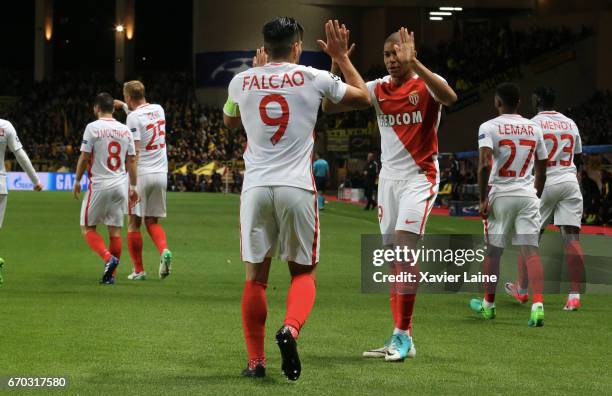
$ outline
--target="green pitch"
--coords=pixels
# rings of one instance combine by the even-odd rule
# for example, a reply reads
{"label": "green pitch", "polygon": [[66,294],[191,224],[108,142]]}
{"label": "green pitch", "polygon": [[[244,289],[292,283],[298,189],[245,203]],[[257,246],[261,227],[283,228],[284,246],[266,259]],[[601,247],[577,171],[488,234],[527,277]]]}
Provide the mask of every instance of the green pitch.
{"label": "green pitch", "polygon": [[[304,372],[297,383],[290,383],[280,375],[280,362],[273,335],[282,322],[285,297],[289,278],[285,264],[274,262],[268,289],[269,311],[267,333],[268,377],[260,381],[237,377],[246,360],[241,328],[240,301],[244,274],[239,258],[238,215],[239,196],[215,194],[169,194],[169,218],[164,224],[174,256],[173,275],[161,283],[157,278],[158,255],[145,233],[145,266],[150,278],[144,282],[131,282],[125,279],[131,269],[126,240],[116,286],[97,285],[103,268],[98,257],[88,249],[78,228],[80,204],[67,193],[10,193],[4,227],[0,232],[0,256],[6,260],[4,285],[0,286],[0,376],[70,376],[69,394],[287,394],[511,394],[603,394],[612,392],[609,354],[612,349],[612,295],[585,295],[581,312],[562,312],[563,296],[547,296],[545,327],[527,328],[528,308],[515,305],[503,294],[497,300],[498,317],[492,321],[482,321],[467,308],[470,295],[420,295],[416,302],[414,338],[418,352],[417,359],[397,364],[361,359],[361,351],[382,345],[392,328],[387,296],[360,294],[360,234],[378,232],[376,213],[343,203],[330,203],[321,214],[321,254],[316,305],[299,341]],[[427,226],[430,233],[481,233],[479,221],[433,216]]]}

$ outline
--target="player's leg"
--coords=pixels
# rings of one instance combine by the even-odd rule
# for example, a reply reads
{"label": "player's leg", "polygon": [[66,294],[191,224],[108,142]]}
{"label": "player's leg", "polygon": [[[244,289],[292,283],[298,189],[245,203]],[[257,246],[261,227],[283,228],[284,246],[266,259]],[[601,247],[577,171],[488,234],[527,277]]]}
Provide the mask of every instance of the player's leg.
{"label": "player's leg", "polygon": [[[423,177],[422,180],[399,181],[396,185],[399,201],[398,214],[395,225],[395,246],[402,249],[407,248],[411,251],[416,250],[418,241],[425,232],[426,224],[438,191],[438,185]],[[414,357],[416,352],[412,338],[412,321],[418,286],[418,282],[401,282],[394,285],[396,293],[395,298],[396,310],[394,331],[385,357],[385,361],[401,361],[408,357]],[[419,265],[412,257],[405,261],[395,261],[396,270],[400,272],[414,274],[414,278],[418,279]]]}
{"label": "player's leg", "polygon": [[470,300],[469,306],[474,311],[486,319],[494,319],[496,315],[496,309],[495,302],[497,283],[499,276],[500,261],[504,250],[507,237],[512,232],[514,227],[513,221],[516,214],[516,210],[513,203],[513,197],[497,197],[490,201],[490,208],[488,218],[483,220],[487,250],[482,266],[482,272],[486,280],[483,285],[484,289],[484,295],[483,299],[477,298]]}
{"label": "player's leg", "polygon": [[579,187],[576,183],[559,183],[561,199],[555,211],[555,224],[560,227],[562,237],[564,244],[565,258],[567,263],[570,282],[570,292],[563,310],[570,311],[574,311],[580,309],[580,295],[583,290],[585,281],[584,260],[584,255],[579,238],[583,205],[583,199]]}
{"label": "player's leg", "polygon": [[[390,180],[381,178],[378,185],[378,217],[383,246],[390,248],[395,244],[395,226],[398,218],[399,202],[399,197],[396,193],[395,187],[398,182],[394,180]],[[389,284],[389,303],[392,320],[394,327],[397,320],[397,292],[394,284]],[[384,358],[388,350],[390,339],[381,347],[374,348],[363,352],[362,356],[369,358]],[[397,271],[395,264],[391,264],[389,269],[390,273]]]}
{"label": "player's leg", "polygon": [[265,377],[266,360],[264,351],[265,325],[267,313],[266,289],[271,256],[275,248],[278,236],[278,227],[275,221],[272,192],[270,187],[256,187],[242,192],[240,207],[240,246],[241,260],[245,262],[246,276],[241,303],[242,309],[242,320],[248,359],[247,368],[242,372],[242,376],[255,377]]}
{"label": "player's leg", "polygon": [[544,302],[544,272],[538,249],[541,222],[540,218],[539,201],[537,198],[522,197],[515,197],[515,205],[520,205],[520,209],[515,219],[514,224],[516,232],[513,243],[520,246],[520,252],[524,257],[529,281],[529,285],[532,298],[532,305],[531,314],[528,324],[531,327],[539,327],[543,325],[544,311],[543,300]]}
{"label": "player's leg", "polygon": [[134,207],[128,217],[128,228],[127,237],[128,249],[133,266],[133,271],[127,278],[131,280],[146,280],[146,272],[145,272],[142,259],[143,243],[142,237],[140,229],[141,229],[142,218],[135,213],[140,213],[138,208],[137,212]]}
{"label": "player's leg", "polygon": [[314,271],[319,259],[319,249],[320,239],[317,197],[311,191],[290,187],[273,187],[275,216],[278,220],[279,228],[279,255],[280,259],[289,263],[289,269],[292,277],[287,296],[286,313],[283,325],[276,335],[276,340],[281,353],[282,363],[282,371],[289,380],[297,380],[301,372],[301,366],[298,353],[296,340],[309,316],[315,301],[316,289]]}
{"label": "player's leg", "polygon": [[[0,229],[2,228],[4,216],[6,208],[7,200],[7,194],[0,194]],[[0,257],[0,283],[1,285],[4,281],[3,274],[3,268],[5,263],[4,259]]]}
{"label": "player's leg", "polygon": [[106,217],[106,207],[111,200],[109,198],[110,194],[108,190],[98,191],[89,190],[82,202],[80,221],[82,234],[89,247],[104,261],[106,274],[106,269],[118,266],[118,259],[113,256],[107,247],[103,239],[96,229],[96,224],[104,224]]}
{"label": "player's leg", "polygon": [[160,255],[159,275],[160,279],[165,279],[171,272],[172,253],[168,247],[165,231],[158,219],[166,217],[166,200],[167,178],[166,174],[152,174],[146,176],[146,199],[145,206],[141,206],[142,214],[144,216],[146,228]]}

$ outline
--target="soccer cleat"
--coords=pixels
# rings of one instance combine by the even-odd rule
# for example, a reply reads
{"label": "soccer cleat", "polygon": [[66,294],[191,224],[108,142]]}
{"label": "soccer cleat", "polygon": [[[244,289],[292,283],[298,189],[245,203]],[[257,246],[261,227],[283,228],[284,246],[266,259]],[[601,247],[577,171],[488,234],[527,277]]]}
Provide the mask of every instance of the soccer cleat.
{"label": "soccer cleat", "polygon": [[[579,298],[567,298],[566,303],[563,309],[566,311],[577,311],[580,307],[581,306]],[[1,284],[1,279],[0,282]]]}
{"label": "soccer cleat", "polygon": [[385,361],[392,362],[400,362],[409,356],[409,352],[412,348],[412,338],[406,334],[399,333],[392,335],[387,351],[385,355]]}
{"label": "soccer cleat", "polygon": [[132,280],[146,280],[146,272],[142,272],[136,273],[135,271],[128,275],[127,279]]}
{"label": "soccer cleat", "polygon": [[279,348],[281,354],[282,362],[281,368],[284,375],[291,381],[296,381],[299,377],[301,373],[301,365],[297,349],[297,344],[288,327],[284,325],[276,334],[276,342]]}
{"label": "soccer cleat", "polygon": [[113,275],[114,272],[117,268],[119,264],[119,259],[112,255],[105,265],[105,268],[102,279],[100,281],[101,284],[114,284],[115,280],[114,276]]}
{"label": "soccer cleat", "polygon": [[241,372],[241,376],[245,377],[258,378],[262,378],[266,376],[265,370],[266,372],[265,366],[258,364],[260,365],[256,365],[253,369],[248,366]]}
{"label": "soccer cleat", "polygon": [[4,259],[0,258],[0,284],[3,284],[3,274],[2,274],[4,263]]}
{"label": "soccer cleat", "polygon": [[494,319],[496,316],[496,312],[495,305],[489,308],[484,307],[483,300],[475,298],[470,300],[469,306],[473,311],[482,315],[486,319]]}
{"label": "soccer cleat", "polygon": [[[362,356],[366,358],[383,358],[386,356],[389,346],[390,341],[387,341],[383,347],[369,350],[363,352]],[[409,358],[416,358],[416,349],[413,342],[407,356]]]}
{"label": "soccer cleat", "polygon": [[536,306],[534,310],[533,308],[531,312],[530,318],[528,321],[528,326],[531,327],[541,327],[545,324],[543,323],[544,319],[544,309],[542,304],[538,302],[538,306]]}
{"label": "soccer cleat", "polygon": [[528,301],[529,297],[528,293],[524,294],[519,294],[518,289],[518,288],[515,283],[510,282],[506,282],[505,285],[505,292],[510,296],[516,299],[520,304],[524,304]]}
{"label": "soccer cleat", "polygon": [[169,249],[164,249],[161,256],[160,255],[159,276],[160,279],[164,279],[170,275],[172,267],[171,268],[171,263],[173,255]]}

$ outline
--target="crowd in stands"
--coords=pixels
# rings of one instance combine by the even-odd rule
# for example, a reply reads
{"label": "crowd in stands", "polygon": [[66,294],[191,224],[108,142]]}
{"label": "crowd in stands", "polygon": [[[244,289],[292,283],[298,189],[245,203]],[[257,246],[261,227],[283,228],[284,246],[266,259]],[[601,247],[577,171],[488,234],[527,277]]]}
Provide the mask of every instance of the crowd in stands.
{"label": "crowd in stands", "polygon": [[566,115],[575,121],[580,131],[582,139],[583,145],[612,144],[612,91],[598,91],[588,100],[577,106],[567,109]]}

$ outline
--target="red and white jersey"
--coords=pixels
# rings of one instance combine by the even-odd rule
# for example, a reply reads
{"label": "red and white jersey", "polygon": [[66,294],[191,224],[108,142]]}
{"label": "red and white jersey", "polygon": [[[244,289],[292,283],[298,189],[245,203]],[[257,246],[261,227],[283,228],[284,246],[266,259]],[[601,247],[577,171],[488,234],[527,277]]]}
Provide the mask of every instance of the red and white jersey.
{"label": "red and white jersey", "polygon": [[80,151],[91,153],[91,160],[88,171],[91,182],[91,190],[104,190],[127,182],[125,165],[126,155],[135,155],[135,148],[133,139],[130,131],[127,126],[112,118],[102,118],[88,124],[85,130]]}
{"label": "red and white jersey", "polygon": [[536,191],[534,184],[533,168],[535,159],[541,160],[546,159],[548,154],[540,127],[534,122],[517,114],[504,114],[482,124],[479,130],[479,148],[487,147],[493,149],[493,164],[490,175],[489,182],[491,188],[489,194],[490,198],[497,196],[531,196],[536,197]]}
{"label": "red and white jersey", "polygon": [[[411,179],[418,174],[424,174],[431,183],[435,184],[439,183],[438,146],[437,132],[441,115],[441,105],[436,100],[423,79],[415,75],[400,86],[394,85],[389,75],[366,84],[370,93],[373,105],[376,111],[381,138],[381,153],[382,169],[379,176],[386,179],[405,180]],[[441,77],[436,75],[439,79],[446,81]]]}
{"label": "red and white jersey", "polygon": [[22,148],[22,144],[20,142],[15,129],[9,121],[0,119],[0,194],[3,195],[8,193],[6,182],[5,153],[7,148],[14,153]]}
{"label": "red and white jersey", "polygon": [[314,129],[321,100],[325,97],[337,104],[344,96],[348,86],[330,72],[291,63],[269,63],[261,67],[255,67],[240,73],[233,78],[229,86],[229,99],[238,105],[242,122],[247,134],[247,147],[244,154],[245,168],[243,191],[256,186],[290,186],[315,191],[312,173],[312,155],[314,144]]}
{"label": "red and white jersey", "polygon": [[138,174],[163,173],[167,173],[168,166],[165,135],[166,133],[165,127],[166,123],[164,110],[160,105],[154,104],[143,104],[127,115],[126,123],[130,130],[134,140],[139,149],[138,170]]}
{"label": "red and white jersey", "polygon": [[531,119],[538,124],[542,130],[544,139],[548,153],[547,173],[546,186],[566,182],[571,182],[578,183],[576,175],[576,167],[573,162],[574,154],[578,154],[582,153],[582,146],[579,131],[575,123],[569,118],[562,114],[555,111],[544,111],[539,113]]}

